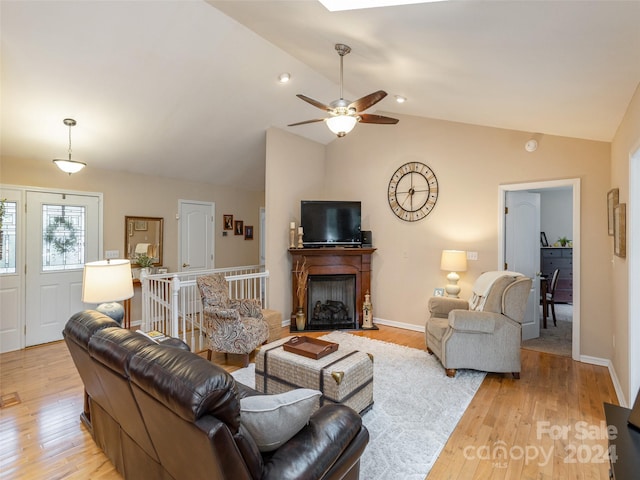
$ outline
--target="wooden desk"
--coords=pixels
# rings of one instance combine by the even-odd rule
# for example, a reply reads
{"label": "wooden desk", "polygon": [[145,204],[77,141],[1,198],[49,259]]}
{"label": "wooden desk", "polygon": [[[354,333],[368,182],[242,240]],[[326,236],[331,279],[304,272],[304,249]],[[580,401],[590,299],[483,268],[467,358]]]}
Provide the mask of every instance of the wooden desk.
{"label": "wooden desk", "polygon": [[[125,312],[123,323],[123,327],[129,329],[131,325],[131,298],[124,300],[123,305]],[[135,295],[135,287],[142,284],[139,279],[134,278],[132,279],[134,290],[134,297]]]}

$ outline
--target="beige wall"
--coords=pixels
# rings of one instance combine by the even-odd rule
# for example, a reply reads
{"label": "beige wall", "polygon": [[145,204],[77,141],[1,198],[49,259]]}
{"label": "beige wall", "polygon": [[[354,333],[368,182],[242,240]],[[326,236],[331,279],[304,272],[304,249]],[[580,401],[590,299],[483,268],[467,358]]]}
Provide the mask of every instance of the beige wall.
{"label": "beige wall", "polygon": [[[372,297],[375,318],[421,330],[426,319],[426,303],[434,288],[444,286],[446,279],[439,267],[441,250],[451,248],[478,251],[479,257],[461,277],[462,297],[469,297],[472,282],[482,271],[496,269],[498,262],[498,186],[504,184],[572,178],[581,179],[582,251],[581,277],[582,319],[581,354],[610,359],[612,354],[611,325],[602,319],[610,318],[611,302],[601,287],[610,279],[610,241],[607,234],[606,197],[610,181],[610,143],[538,135],[540,146],[534,154],[526,152],[523,145],[532,135],[527,133],[401,115],[398,126],[361,125],[344,138],[335,140],[326,147],[323,197],[335,199],[357,199],[362,201],[363,209],[362,229],[373,231],[373,243],[377,249],[373,261]],[[439,198],[435,209],[425,220],[410,223],[399,220],[390,210],[387,199],[388,182],[393,172],[403,163],[416,160],[428,164],[436,173],[439,184]],[[273,212],[272,203],[276,199],[299,216],[299,196],[281,190],[267,195],[267,209]],[[290,280],[272,278],[271,290],[289,292]],[[297,145],[281,142],[282,154],[292,158]],[[267,176],[286,177],[287,171],[272,172],[278,166],[267,164]],[[271,248],[284,250],[286,246],[284,232]],[[305,181],[293,175],[291,181]],[[276,149],[268,154],[278,157]]]}
{"label": "beige wall", "polygon": [[[264,192],[255,192],[159,177],[132,174],[88,167],[79,173],[69,176],[61,172],[50,162],[9,159],[3,158],[0,164],[0,181],[4,184],[67,190],[102,192],[104,200],[104,250],[120,250],[120,255],[124,256],[124,219],[125,215],[164,217],[164,264],[171,271],[177,271],[178,220],[178,199],[214,202],[216,214],[215,223],[215,267],[255,264],[259,263],[259,208],[264,205]],[[244,220],[244,225],[254,225],[254,240],[250,241],[232,234],[222,238],[222,214],[233,214],[236,219]]]}
{"label": "beige wall", "polygon": [[[629,367],[632,360],[630,356],[629,333],[630,316],[629,311],[629,257],[624,259],[611,255],[612,284],[610,291],[612,298],[612,310],[611,321],[616,341],[616,345],[612,361],[627,402],[631,402],[635,397],[640,380],[638,367],[632,372]],[[638,192],[630,192],[629,169],[631,155],[640,150],[640,85],[630,103],[612,144],[611,181],[610,188],[619,188],[619,201],[627,204],[627,226],[634,224],[630,213],[635,209],[637,219],[639,205],[631,205],[629,200],[633,197],[638,198]],[[611,237],[608,246],[608,251],[613,252],[613,242]],[[631,237],[627,234],[628,243],[627,252],[629,251]],[[640,158],[635,160],[640,163]],[[633,384],[634,390],[630,391]]]}
{"label": "beige wall", "polygon": [[281,312],[285,320],[289,318],[291,311],[291,260],[287,250],[289,246],[289,227],[291,222],[295,222],[296,228],[300,223],[300,199],[321,199],[325,173],[324,168],[325,146],[272,127],[267,131],[266,158],[266,186],[265,197],[267,206],[266,259],[266,266],[270,273],[269,307]]}

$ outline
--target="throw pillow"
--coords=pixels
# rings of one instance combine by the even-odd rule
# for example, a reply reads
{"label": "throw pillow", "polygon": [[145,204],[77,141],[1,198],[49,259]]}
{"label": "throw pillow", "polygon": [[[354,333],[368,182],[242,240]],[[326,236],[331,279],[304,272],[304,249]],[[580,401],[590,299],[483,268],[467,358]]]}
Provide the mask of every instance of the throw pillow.
{"label": "throw pillow", "polygon": [[260,395],[245,397],[240,400],[241,412],[240,422],[246,428],[253,438],[261,452],[268,452],[276,449],[285,443],[307,424],[315,406],[318,398],[322,395],[320,391],[309,389],[296,389],[282,394],[268,395]]}

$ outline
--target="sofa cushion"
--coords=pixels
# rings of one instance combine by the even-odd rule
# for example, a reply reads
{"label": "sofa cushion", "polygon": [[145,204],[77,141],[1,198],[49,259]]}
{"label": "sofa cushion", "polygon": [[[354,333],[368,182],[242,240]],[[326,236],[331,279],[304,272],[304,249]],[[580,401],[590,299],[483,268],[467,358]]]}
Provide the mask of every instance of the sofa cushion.
{"label": "sofa cushion", "polygon": [[308,423],[311,414],[317,405],[317,399],[322,395],[321,391],[309,389],[296,389],[281,394],[271,395],[258,395],[246,397],[240,400],[241,412],[240,422],[252,436],[261,452],[266,452],[275,450],[290,439]]}

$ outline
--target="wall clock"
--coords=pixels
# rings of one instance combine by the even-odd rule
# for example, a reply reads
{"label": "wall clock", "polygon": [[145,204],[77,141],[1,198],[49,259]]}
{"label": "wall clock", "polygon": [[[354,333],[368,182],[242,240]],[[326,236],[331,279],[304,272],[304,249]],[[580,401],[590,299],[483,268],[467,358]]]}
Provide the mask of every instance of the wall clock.
{"label": "wall clock", "polygon": [[412,222],[425,218],[432,210],[436,203],[438,195],[438,184],[436,176],[430,167],[420,162],[408,162],[397,169],[390,179],[388,190],[388,200],[393,213],[402,220]]}

